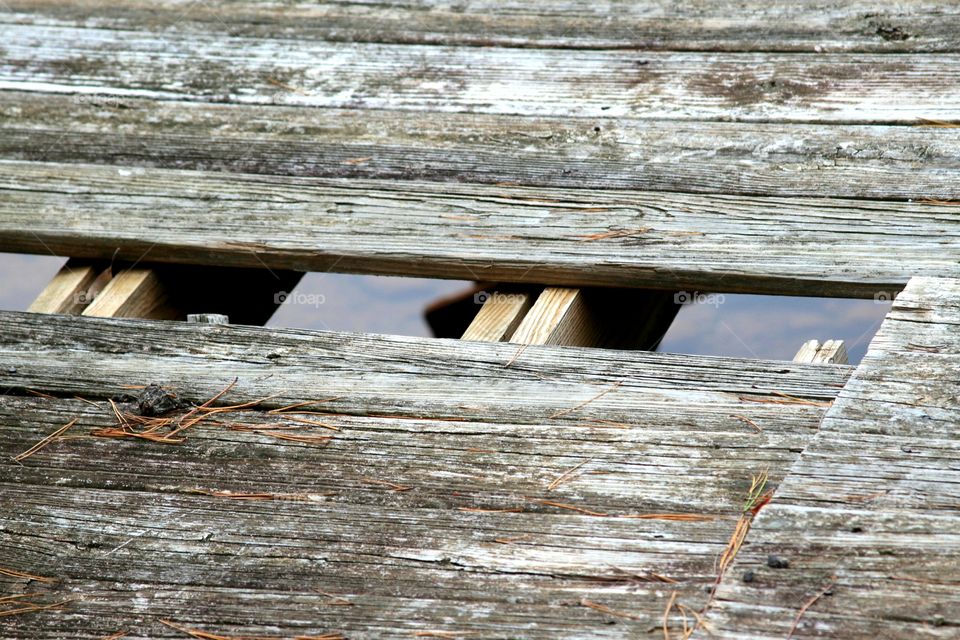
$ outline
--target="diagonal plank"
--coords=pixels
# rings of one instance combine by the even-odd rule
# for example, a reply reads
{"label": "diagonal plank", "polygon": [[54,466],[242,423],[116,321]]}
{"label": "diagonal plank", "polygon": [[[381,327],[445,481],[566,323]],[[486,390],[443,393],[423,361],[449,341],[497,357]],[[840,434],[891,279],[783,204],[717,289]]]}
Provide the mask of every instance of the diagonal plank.
{"label": "diagonal plank", "polygon": [[[756,519],[747,543],[718,592],[708,617],[711,633],[702,637],[784,638],[796,621],[795,636],[953,638],[960,623],[960,465],[960,448],[956,426],[960,418],[960,330],[960,280],[916,277],[898,297],[864,359],[825,418],[819,434],[813,439],[777,491],[773,501]],[[771,569],[766,561],[769,553],[788,560],[789,568]],[[797,619],[800,607],[820,592],[822,596]],[[751,582],[742,580],[746,571],[754,573]]]}
{"label": "diagonal plank", "polygon": [[921,203],[865,202],[836,199],[798,199],[567,190],[403,182],[344,181],[144,169],[6,162],[0,184],[0,250],[28,252],[50,251],[78,257],[139,259],[148,251],[148,260],[240,267],[410,275],[566,285],[671,288],[692,292],[707,289],[761,293],[868,297],[901,289],[910,274],[951,275],[960,270],[960,223],[950,206]]}
{"label": "diagonal plank", "polygon": [[953,4],[927,0],[912,0],[878,8],[875,2],[861,0],[826,6],[818,0],[795,0],[789,3],[773,3],[768,0],[718,1],[697,5],[695,11],[683,0],[662,1],[570,0],[535,3],[519,0],[471,0],[467,2],[424,0],[415,3],[375,0],[364,2],[248,1],[207,1],[186,6],[175,0],[93,0],[65,3],[54,0],[5,0],[4,22],[161,31],[197,32],[222,31],[235,35],[288,39],[516,47],[621,48],[657,50],[857,52],[868,51],[920,51],[955,52],[960,50],[960,10]]}
{"label": "diagonal plank", "polygon": [[7,25],[0,69],[0,89],[214,102],[520,115],[529,116],[703,120],[737,120],[763,122],[909,123],[921,118],[948,120],[957,116],[960,58],[957,54],[829,54],[582,51],[313,42],[237,36],[220,32],[181,34],[51,26]]}
{"label": "diagonal plank", "polygon": [[[225,635],[289,635],[337,631],[351,636],[388,637],[433,631],[455,634],[622,638],[658,633],[663,606],[675,590],[688,602],[702,604],[753,470],[768,467],[774,480],[795,459],[851,371],[849,367],[533,346],[514,358],[516,345],[0,312],[0,369],[7,395],[0,396],[0,549],[5,567],[55,579],[51,584],[0,575],[6,593],[40,592],[43,603],[78,598],[56,609],[19,617],[3,628],[4,638],[102,636],[127,628],[134,635],[176,637],[159,619]],[[234,375],[241,379],[220,406],[280,393],[254,410],[215,416],[227,424],[197,425],[176,445],[88,436],[116,420],[104,398],[130,392],[122,386],[155,381],[196,402],[210,398]],[[290,421],[266,409],[322,398],[311,417],[329,428]],[[10,459],[75,417],[69,436],[16,463]],[[267,434],[289,427],[333,437],[325,446],[278,439]],[[665,513],[711,516],[710,520],[615,517]],[[55,394],[53,398],[26,396],[26,389]],[[242,494],[261,496],[257,501],[230,498]]]}
{"label": "diagonal plank", "polygon": [[[310,176],[499,183],[591,189],[637,189],[685,192],[856,198],[957,200],[960,180],[960,129],[924,126],[873,126],[660,121],[653,123],[635,119],[551,118],[433,112],[428,119],[390,110],[321,109],[159,101],[107,96],[39,94],[9,91],[0,102],[0,155],[25,160],[98,163],[140,166]],[[276,87],[278,101],[288,91]]]}

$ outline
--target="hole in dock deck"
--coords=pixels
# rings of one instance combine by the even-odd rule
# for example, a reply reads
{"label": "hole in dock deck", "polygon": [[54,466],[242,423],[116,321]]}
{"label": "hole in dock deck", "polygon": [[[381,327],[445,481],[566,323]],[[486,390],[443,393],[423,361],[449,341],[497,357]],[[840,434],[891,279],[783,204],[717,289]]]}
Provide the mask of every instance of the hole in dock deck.
{"label": "hole in dock deck", "polygon": [[432,336],[431,329],[424,317],[424,309],[439,298],[458,293],[472,287],[472,283],[459,281],[396,277],[368,276],[328,273],[308,273],[288,296],[269,322],[269,326],[421,336]]}
{"label": "hole in dock deck", "polygon": [[857,364],[865,354],[868,345],[890,307],[890,302],[883,300],[867,300],[724,294],[713,298],[705,297],[702,301],[684,305],[660,346],[660,351],[708,355],[791,360],[803,342],[809,339],[825,340],[839,339],[845,342],[851,364]]}

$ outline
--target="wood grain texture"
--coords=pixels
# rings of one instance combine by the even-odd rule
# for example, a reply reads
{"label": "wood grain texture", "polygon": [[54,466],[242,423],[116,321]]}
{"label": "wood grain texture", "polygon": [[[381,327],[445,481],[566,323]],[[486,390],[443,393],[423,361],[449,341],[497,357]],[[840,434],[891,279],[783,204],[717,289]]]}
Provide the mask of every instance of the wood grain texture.
{"label": "wood grain texture", "polygon": [[721,53],[487,48],[298,41],[228,35],[220,32],[194,33],[125,31],[122,38],[111,29],[7,25],[0,68],[0,89],[58,93],[251,104],[559,117],[753,121],[758,122],[914,123],[920,118],[952,120],[960,107],[960,57],[956,54],[868,54]]}
{"label": "wood grain texture", "polygon": [[[799,619],[794,637],[870,637],[954,638],[960,625],[960,464],[960,443],[956,426],[960,420],[960,280],[916,277],[899,296],[859,367],[824,419],[820,429],[777,490],[773,502],[759,513],[747,543],[720,589],[708,617],[712,632],[701,637],[783,638],[797,618],[799,608],[832,582],[831,594],[820,598]],[[769,568],[768,553],[789,560],[789,568]],[[746,570],[754,574],[751,582],[742,581]]]}
{"label": "wood grain texture", "polygon": [[465,340],[493,342],[509,341],[534,304],[540,298],[541,290],[514,290],[498,287],[476,294],[484,299],[476,298],[482,305],[471,323],[461,337]]}
{"label": "wood grain texture", "polygon": [[59,313],[78,314],[88,305],[99,292],[109,277],[106,263],[69,259],[30,305],[28,311],[36,313]]}
{"label": "wood grain texture", "polygon": [[499,183],[591,189],[636,189],[684,192],[860,198],[957,200],[960,196],[960,128],[738,123],[695,123],[664,120],[551,118],[433,112],[428,118],[390,110],[317,109],[289,106],[279,109],[247,105],[170,102],[108,96],[39,94],[8,91],[0,103],[0,154],[6,158],[307,176]]}
{"label": "wood grain texture", "polygon": [[85,256],[309,271],[336,271],[582,286],[650,287],[691,291],[713,290],[784,294],[870,297],[899,291],[911,274],[950,275],[960,271],[960,220],[950,206],[922,203],[861,202],[838,199],[762,198],[638,192],[606,192],[389,181],[347,181],[60,164],[5,162],[0,180],[0,250]]}
{"label": "wood grain texture", "polygon": [[[77,597],[62,609],[0,619],[4,638],[100,637],[126,627],[133,637],[178,637],[158,622],[162,617],[209,632],[231,635],[286,635],[340,631],[351,637],[392,637],[433,630],[494,636],[628,638],[659,633],[657,620],[673,590],[690,602],[705,602],[716,554],[725,544],[754,467],[769,467],[774,480],[796,458],[851,370],[845,367],[537,346],[516,355],[517,345],[0,312],[0,377],[7,394],[0,397],[0,512],[5,514],[0,536],[3,566],[56,578],[48,585],[0,575],[6,592],[42,592],[44,601]],[[200,424],[178,445],[83,437],[55,442],[18,465],[9,459],[69,420],[78,418],[71,435],[82,436],[114,420],[104,398],[125,392],[121,385],[156,382],[193,401],[205,401],[236,375],[240,382],[219,405],[280,394],[235,417],[247,430]],[[325,447],[278,440],[249,427],[277,428],[278,422],[334,437]],[[289,421],[264,410],[321,398],[316,418],[339,431]],[[613,517],[651,513],[697,513],[715,517],[707,522]],[[772,402],[781,392],[817,402],[804,404]],[[632,617],[623,618],[583,605],[584,599]],[[274,497],[267,500],[231,499],[242,492]],[[26,389],[56,394],[54,399],[25,396]],[[759,433],[742,422],[744,416],[766,427]]]}
{"label": "wood grain texture", "polygon": [[172,0],[154,2],[87,0],[64,3],[53,0],[7,0],[0,21],[51,26],[76,26],[190,34],[216,31],[238,36],[280,39],[518,47],[581,48],[618,48],[654,50],[855,52],[860,51],[904,52],[909,51],[954,52],[960,50],[960,12],[954,4],[924,0],[911,0],[883,6],[861,0],[849,2],[814,0],[774,3],[764,0],[699,3],[685,1],[569,0],[533,3],[525,0],[422,0],[400,3],[384,0],[308,2],[302,1],[210,1],[188,5]]}
{"label": "wood grain texture", "polygon": [[822,343],[814,339],[803,344],[801,348],[794,357],[794,361],[799,362],[803,362],[825,364],[848,364],[848,356],[844,342],[841,340],[828,340]]}
{"label": "wood grain texture", "polygon": [[180,313],[170,304],[170,294],[160,276],[150,269],[139,268],[120,271],[111,279],[100,293],[83,311],[83,315],[95,317],[116,317],[162,319],[175,319]]}

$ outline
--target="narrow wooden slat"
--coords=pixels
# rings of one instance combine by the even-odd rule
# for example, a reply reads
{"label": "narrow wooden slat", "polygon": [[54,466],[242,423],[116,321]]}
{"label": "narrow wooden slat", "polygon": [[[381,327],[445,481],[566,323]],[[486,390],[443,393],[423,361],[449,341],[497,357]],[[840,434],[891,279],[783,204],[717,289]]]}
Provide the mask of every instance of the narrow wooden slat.
{"label": "narrow wooden slat", "polygon": [[[896,628],[895,637],[949,638],[960,625],[960,490],[958,431],[960,384],[960,279],[914,278],[898,297],[859,367],[824,418],[819,431],[754,522],[747,542],[720,588],[706,619],[711,629],[698,637],[745,638],[783,638],[796,626],[794,637],[881,637]],[[771,566],[770,555],[782,559]]]}
{"label": "narrow wooden slat", "polygon": [[641,0],[635,2],[567,0],[532,4],[521,0],[474,0],[454,4],[446,0],[425,0],[415,3],[399,3],[386,0],[352,3],[291,1],[243,2],[208,1],[185,8],[174,0],[147,3],[142,0],[63,2],[51,0],[6,0],[1,20],[10,23],[103,27],[186,33],[221,31],[235,35],[303,40],[366,41],[429,44],[522,47],[607,48],[744,51],[754,50],[823,52],[838,51],[924,51],[953,52],[959,50],[960,14],[954,4],[924,0],[910,0],[877,8],[875,3],[862,0],[825,5],[817,0],[797,0],[787,3],[752,0],[744,2],[717,1],[696,6],[695,12],[688,2]]}
{"label": "narrow wooden slat", "polygon": [[9,158],[118,165],[112,176],[123,179],[139,167],[161,167],[263,174],[519,184],[596,190],[631,189],[683,192],[854,198],[954,200],[958,198],[960,129],[917,127],[658,121],[654,124],[634,119],[550,118],[432,112],[428,118],[391,110],[322,109],[172,102],[103,96],[40,94],[9,91],[0,103],[0,155]]}
{"label": "narrow wooden slat", "polygon": [[804,344],[794,357],[794,362],[801,362],[827,364],[848,364],[848,357],[843,340],[828,340],[821,344],[818,340],[810,340]]}
{"label": "narrow wooden slat", "polygon": [[960,223],[951,206],[926,203],[861,202],[839,199],[796,199],[548,189],[404,182],[344,181],[142,169],[128,169],[83,165],[6,162],[0,184],[0,251],[55,252],[65,255],[136,260],[148,252],[149,260],[238,267],[368,273],[575,286],[638,287],[857,297],[892,296],[912,274],[960,275]]}
{"label": "narrow wooden slat", "polygon": [[946,120],[957,117],[960,59],[956,54],[825,54],[579,51],[313,42],[237,36],[220,32],[191,33],[126,31],[121,39],[110,29],[17,25],[5,27],[5,58],[0,67],[0,89],[190,100],[332,107],[348,107],[568,117],[770,121],[911,123],[922,117]]}
{"label": "narrow wooden slat", "polygon": [[60,270],[31,304],[27,311],[38,313],[57,313],[78,314],[93,300],[109,279],[107,264],[74,259],[70,259]]}

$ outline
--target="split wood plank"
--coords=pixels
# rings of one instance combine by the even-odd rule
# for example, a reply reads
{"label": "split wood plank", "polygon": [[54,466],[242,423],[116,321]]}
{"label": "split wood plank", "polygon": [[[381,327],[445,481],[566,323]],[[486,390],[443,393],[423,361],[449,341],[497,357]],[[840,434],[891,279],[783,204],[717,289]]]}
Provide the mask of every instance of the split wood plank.
{"label": "split wood plank", "polygon": [[822,344],[816,339],[805,342],[797,353],[794,358],[794,362],[802,362],[826,364],[848,364],[848,356],[843,340],[827,340]]}
{"label": "split wood plank", "polygon": [[887,52],[955,52],[960,50],[960,12],[954,4],[925,0],[911,0],[881,7],[866,0],[826,3],[816,0],[775,3],[765,0],[712,2],[691,8],[689,2],[642,0],[632,2],[568,0],[532,4],[521,0],[472,0],[465,2],[426,0],[415,3],[399,3],[387,0],[349,3],[292,1],[242,2],[207,1],[187,7],[174,0],[147,2],[140,0],[89,0],[67,3],[50,0],[7,0],[0,21],[51,26],[73,26],[189,33],[221,31],[237,36],[284,39],[516,47],[722,51]]}
{"label": "split wood plank", "polygon": [[960,276],[960,223],[951,206],[929,203],[905,203],[816,198],[795,199],[532,188],[417,182],[313,179],[151,169],[129,169],[73,164],[45,164],[7,161],[0,182],[0,251],[54,252],[82,257],[139,260],[147,250],[150,261],[309,271],[334,271],[576,286],[671,288],[686,291],[716,291],[861,297],[890,296],[903,287],[910,274]]}
{"label": "split wood plank", "polygon": [[409,113],[387,110],[323,109],[173,102],[100,95],[63,95],[7,91],[0,103],[0,156],[12,159],[117,165],[114,176],[120,179],[149,167],[268,174],[569,187],[599,191],[622,189],[728,194],[950,201],[960,198],[955,185],[960,183],[960,128],[726,122],[708,123],[659,120],[654,124],[634,119],[549,118],[431,112],[430,117],[410,117]]}
{"label": "split wood plank", "polygon": [[[960,447],[956,426],[960,418],[960,279],[914,278],[898,297],[859,367],[825,417],[819,431],[777,490],[772,502],[756,518],[747,542],[720,588],[706,619],[711,629],[701,637],[784,638],[795,624],[795,636],[949,638],[960,625],[960,474]],[[767,561],[770,553],[788,561],[790,567],[773,569]],[[823,590],[829,591],[799,615],[801,607]],[[745,571],[753,571],[752,581],[742,580]]]}
{"label": "split wood plank", "polygon": [[960,58],[957,54],[859,54],[731,53],[526,49],[317,42],[242,36],[216,31],[194,33],[125,31],[121,37],[112,29],[16,24],[5,26],[4,57],[0,64],[0,89],[73,94],[273,105],[568,117],[754,121],[759,122],[915,123],[919,118],[950,120],[957,116]]}
{"label": "split wood plank", "polygon": [[[766,466],[777,480],[811,435],[851,369],[766,361],[530,346],[507,368],[516,345],[179,323],[0,313],[0,374],[7,395],[0,396],[0,512],[6,514],[0,546],[19,569],[58,579],[42,589],[51,598],[77,597],[67,607],[21,618],[3,631],[10,639],[105,634],[128,627],[147,637],[165,633],[158,619],[170,619],[207,632],[234,635],[294,635],[337,631],[351,636],[390,637],[434,630],[495,635],[506,629],[523,629],[524,637],[635,637],[656,626],[670,592],[677,589],[687,602],[705,602],[716,556],[730,533],[753,467]],[[112,410],[104,401],[127,385],[157,382],[193,402],[206,401],[233,377],[241,378],[221,405],[281,394],[235,416],[242,430],[211,424],[195,426],[181,445],[89,437],[55,442],[19,465],[9,459],[52,431],[63,417],[78,418],[77,435],[114,422]],[[334,438],[323,448],[257,434],[286,420],[268,410],[322,398],[313,417],[339,430],[289,423]],[[665,512],[710,515],[714,520],[696,521],[612,517]],[[813,404],[776,403],[780,392],[813,400]],[[25,581],[0,575],[11,591],[26,588]],[[761,434],[746,427],[738,415],[768,426]],[[628,614],[622,619],[587,605],[585,601]],[[353,603],[335,607],[321,589]],[[60,396],[52,399],[24,395],[27,388]],[[260,501],[230,497],[260,494]]]}
{"label": "split wood plank", "polygon": [[38,313],[55,313],[78,314],[89,304],[105,285],[109,277],[107,264],[101,262],[80,260],[71,258],[63,266],[39,295],[31,304],[27,311]]}

